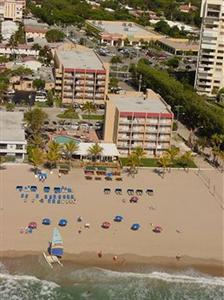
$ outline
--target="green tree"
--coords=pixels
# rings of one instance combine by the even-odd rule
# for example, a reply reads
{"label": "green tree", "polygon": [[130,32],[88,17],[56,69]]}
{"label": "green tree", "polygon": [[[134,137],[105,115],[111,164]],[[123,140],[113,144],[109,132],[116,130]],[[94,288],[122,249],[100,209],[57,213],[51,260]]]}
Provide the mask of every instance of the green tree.
{"label": "green tree", "polygon": [[24,114],[24,118],[26,122],[28,127],[32,132],[33,136],[34,135],[40,132],[43,126],[45,121],[47,120],[48,116],[42,109],[38,108],[35,108],[29,111]]}
{"label": "green tree", "polygon": [[110,61],[111,64],[117,64],[122,63],[122,61],[121,57],[117,56],[113,56]]}
{"label": "green tree", "polygon": [[146,154],[146,153],[142,147],[138,146],[132,151],[132,153],[131,154],[135,156],[137,161],[138,161],[138,166],[140,166],[143,159],[145,158]]}
{"label": "green tree", "polygon": [[166,65],[170,67],[175,69],[179,67],[179,58],[177,57],[173,57],[169,59],[166,63]]}
{"label": "green tree", "polygon": [[97,157],[101,155],[103,150],[103,146],[102,148],[98,143],[93,144],[90,148],[89,146],[88,152],[94,161],[98,158]]}
{"label": "green tree", "polygon": [[96,111],[96,107],[93,102],[88,101],[86,102],[85,102],[83,106],[82,111],[88,114],[88,119],[90,122],[90,117],[91,113],[95,113]]}
{"label": "green tree", "polygon": [[110,78],[109,87],[111,89],[119,87],[118,86],[119,80],[117,78],[113,77]]}
{"label": "green tree", "polygon": [[168,166],[169,168],[171,164],[171,160],[168,154],[166,153],[164,153],[158,160],[158,165],[163,168],[163,173],[162,177],[164,178],[165,176],[166,170],[167,172]]}
{"label": "green tree", "polygon": [[139,165],[139,160],[137,156],[134,154],[132,153],[128,155],[128,159],[127,164],[129,166],[129,170],[128,170],[130,174],[130,175],[134,176],[133,175],[137,173]]}
{"label": "green tree", "polygon": [[69,162],[70,165],[71,163],[72,156],[77,150],[78,152],[79,147],[80,146],[76,143],[72,141],[69,142],[64,145],[64,149],[66,157],[66,158]]}
{"label": "green tree", "polygon": [[169,165],[174,165],[175,161],[175,160],[179,154],[180,153],[180,149],[178,147],[172,146],[171,147],[171,148],[167,150],[166,149],[166,154],[167,154],[170,160],[170,162],[171,164]]}
{"label": "green tree", "polygon": [[37,89],[38,90],[46,88],[45,87],[45,81],[39,78],[40,79],[34,79],[33,82],[33,88]]}
{"label": "green tree", "polygon": [[61,148],[62,148],[60,144],[54,141],[51,141],[48,145],[48,150],[46,154],[46,158],[50,168],[51,169],[56,166],[61,157]]}
{"label": "green tree", "polygon": [[188,151],[184,153],[180,158],[180,163],[185,170],[186,168],[188,172],[189,170],[189,168],[194,162],[193,156],[191,151]]}
{"label": "green tree", "polygon": [[44,160],[44,155],[43,150],[37,147],[33,147],[29,149],[28,154],[28,160],[32,163],[35,168],[35,172],[39,171],[38,170],[38,166],[39,167],[43,164]]}
{"label": "green tree", "polygon": [[13,103],[7,103],[6,106],[6,111],[14,111],[15,107],[15,104]]}
{"label": "green tree", "polygon": [[63,41],[65,37],[64,33],[56,29],[53,29],[49,30],[46,34],[46,38],[49,43],[61,42]]}

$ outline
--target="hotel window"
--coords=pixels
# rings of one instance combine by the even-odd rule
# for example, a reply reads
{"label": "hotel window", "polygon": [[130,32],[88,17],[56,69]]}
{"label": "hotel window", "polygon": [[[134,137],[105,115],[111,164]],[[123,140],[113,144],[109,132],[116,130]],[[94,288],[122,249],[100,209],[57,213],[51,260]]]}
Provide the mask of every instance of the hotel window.
{"label": "hotel window", "polygon": [[0,144],[0,149],[7,149],[7,144]]}
{"label": "hotel window", "polygon": [[16,145],[16,150],[23,150],[23,145],[19,144]]}

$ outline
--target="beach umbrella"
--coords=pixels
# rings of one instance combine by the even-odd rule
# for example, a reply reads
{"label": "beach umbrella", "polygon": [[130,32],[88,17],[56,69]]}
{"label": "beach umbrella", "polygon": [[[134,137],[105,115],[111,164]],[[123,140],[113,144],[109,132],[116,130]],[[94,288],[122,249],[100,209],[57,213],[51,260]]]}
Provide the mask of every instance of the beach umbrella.
{"label": "beach umbrella", "polygon": [[48,193],[50,191],[50,187],[48,186],[44,186],[44,189],[43,189],[45,193]]}
{"label": "beach umbrella", "polygon": [[123,217],[119,215],[117,215],[116,217],[115,215],[114,221],[117,222],[122,222],[123,221]]}
{"label": "beach umbrella", "polygon": [[137,196],[133,196],[132,198],[131,196],[130,202],[133,203],[137,203],[138,201],[138,197]]}
{"label": "beach umbrella", "polygon": [[66,219],[60,219],[60,220],[58,224],[58,225],[63,227],[67,225],[67,223],[68,223]]}
{"label": "beach umbrella", "polygon": [[109,229],[111,225],[110,222],[109,222],[106,221],[102,223],[101,227],[105,229]]}
{"label": "beach umbrella", "polygon": [[30,189],[31,192],[36,192],[37,190],[37,186],[31,186]]}
{"label": "beach umbrella", "polygon": [[153,232],[157,233],[161,233],[163,229],[162,228],[160,225],[158,225],[154,227]]}
{"label": "beach umbrella", "polygon": [[42,224],[45,225],[50,225],[51,224],[51,220],[49,218],[45,218],[42,220]]}
{"label": "beach umbrella", "polygon": [[136,223],[132,224],[131,229],[135,231],[136,230],[140,229],[140,225],[141,224]]}
{"label": "beach umbrella", "polygon": [[31,229],[36,229],[37,227],[37,223],[35,222],[31,222],[28,224],[28,228]]}

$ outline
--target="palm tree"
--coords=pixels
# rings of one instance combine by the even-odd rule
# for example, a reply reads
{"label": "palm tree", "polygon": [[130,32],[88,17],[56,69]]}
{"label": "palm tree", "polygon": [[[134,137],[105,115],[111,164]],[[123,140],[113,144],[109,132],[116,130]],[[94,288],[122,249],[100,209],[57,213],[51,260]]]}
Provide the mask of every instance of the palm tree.
{"label": "palm tree", "polygon": [[127,164],[130,168],[129,167],[129,172],[132,176],[133,175],[137,173],[137,168],[139,165],[139,160],[137,156],[135,154],[131,153],[130,155],[129,153]]}
{"label": "palm tree", "polygon": [[34,147],[30,149],[28,153],[28,158],[31,163],[32,163],[35,168],[35,174],[38,170],[38,167],[42,165],[44,161],[44,155],[43,150],[37,147]]}
{"label": "palm tree", "polygon": [[180,162],[183,167],[183,168],[187,168],[187,171],[189,171],[190,164],[191,165],[194,161],[193,156],[191,151],[188,151],[184,153],[180,158]]}
{"label": "palm tree", "polygon": [[160,165],[163,169],[163,176],[162,176],[164,179],[166,171],[169,166],[170,166],[171,162],[171,160],[168,154],[164,153],[158,160],[159,167]]}
{"label": "palm tree", "polygon": [[208,145],[208,141],[207,137],[201,137],[197,139],[196,145],[197,147],[200,152],[201,153],[203,154],[205,149]]}
{"label": "palm tree", "polygon": [[88,101],[86,102],[85,102],[82,109],[83,111],[84,112],[88,114],[88,119],[90,122],[90,117],[91,113],[95,113],[96,111],[96,107],[93,103],[93,102]]}
{"label": "palm tree", "polygon": [[146,153],[142,147],[138,146],[132,151],[132,155],[136,156],[136,159],[138,159],[139,163],[138,165],[140,165],[142,160],[146,155]]}
{"label": "palm tree", "polygon": [[94,144],[90,147],[89,147],[88,151],[94,161],[101,153],[102,155],[103,148],[104,147],[102,147],[97,143]]}
{"label": "palm tree", "polygon": [[60,144],[54,141],[51,141],[48,145],[48,151],[46,155],[46,158],[51,168],[56,165],[59,160],[61,156],[61,148],[62,148]]}
{"label": "palm tree", "polygon": [[166,149],[166,153],[170,159],[171,163],[173,164],[180,151],[181,150],[177,147],[173,146],[171,146],[171,148],[167,150]]}
{"label": "palm tree", "polygon": [[0,157],[0,165],[4,163],[5,161],[5,157],[1,156]]}
{"label": "palm tree", "polygon": [[64,145],[65,149],[65,152],[66,158],[69,162],[69,166],[71,163],[71,161],[73,153],[77,151],[79,148],[78,144],[72,141],[69,142]]}

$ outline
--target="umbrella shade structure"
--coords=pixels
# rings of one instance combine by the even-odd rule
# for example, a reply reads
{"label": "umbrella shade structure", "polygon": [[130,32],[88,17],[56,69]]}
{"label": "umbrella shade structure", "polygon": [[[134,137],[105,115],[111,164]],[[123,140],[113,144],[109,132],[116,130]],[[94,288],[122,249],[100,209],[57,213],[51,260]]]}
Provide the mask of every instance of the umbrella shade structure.
{"label": "umbrella shade structure", "polygon": [[104,192],[105,194],[109,194],[111,191],[111,189],[109,188],[104,188]]}
{"label": "umbrella shade structure", "polygon": [[146,192],[147,195],[152,196],[153,196],[154,192],[153,189],[147,189]]}
{"label": "umbrella shade structure", "polygon": [[122,222],[123,221],[123,217],[119,215],[118,215],[114,217],[114,221],[117,222]]}
{"label": "umbrella shade structure", "polygon": [[48,186],[44,186],[43,191],[46,193],[50,192],[50,187]]}
{"label": "umbrella shade structure", "polygon": [[60,220],[58,224],[58,225],[63,227],[67,225],[68,221],[65,219],[60,219]]}
{"label": "umbrella shade structure", "polygon": [[45,225],[50,225],[51,224],[51,220],[49,218],[45,218],[42,220],[42,224]]}
{"label": "umbrella shade structure", "polygon": [[20,192],[23,190],[23,186],[16,186],[16,190]]}
{"label": "umbrella shade structure", "polygon": [[31,222],[28,224],[28,228],[32,229],[36,229],[37,227],[37,223],[35,222]]}
{"label": "umbrella shade structure", "polygon": [[115,191],[115,193],[121,195],[122,193],[122,189],[120,188],[116,188]]}
{"label": "umbrella shade structure", "polygon": [[134,195],[134,189],[127,189],[128,196],[129,195]]}
{"label": "umbrella shade structure", "polygon": [[143,194],[143,190],[141,189],[137,189],[136,192],[137,195],[141,196]]}
{"label": "umbrella shade structure", "polygon": [[61,189],[62,191],[61,187],[54,187],[54,192],[57,193],[61,193]]}
{"label": "umbrella shade structure", "polygon": [[137,196],[133,196],[132,198],[131,196],[130,203],[137,203],[139,199]]}
{"label": "umbrella shade structure", "polygon": [[136,223],[134,223],[133,225],[132,223],[131,230],[137,231],[136,230],[140,229],[140,224]]}
{"label": "umbrella shade structure", "polygon": [[37,186],[31,186],[30,189],[31,192],[36,192],[37,190]]}
{"label": "umbrella shade structure", "polygon": [[111,225],[110,222],[109,222],[106,221],[102,223],[101,227],[105,229],[109,229]]}

